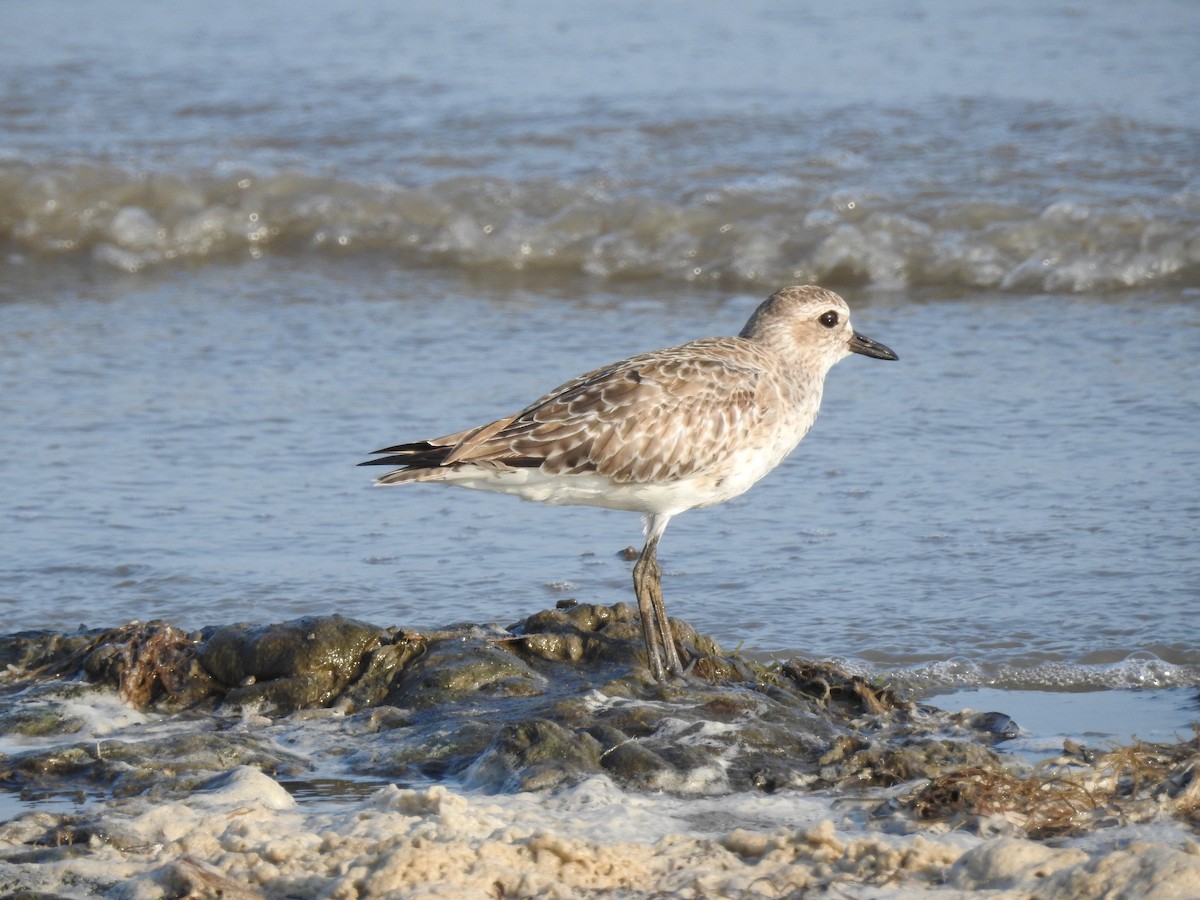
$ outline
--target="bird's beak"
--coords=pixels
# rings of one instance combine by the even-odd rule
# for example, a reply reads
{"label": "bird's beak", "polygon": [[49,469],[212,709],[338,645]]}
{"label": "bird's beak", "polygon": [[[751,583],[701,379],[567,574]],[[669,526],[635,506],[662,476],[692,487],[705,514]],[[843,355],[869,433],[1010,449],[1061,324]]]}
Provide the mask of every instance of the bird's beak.
{"label": "bird's beak", "polygon": [[898,356],[889,348],[855,332],[850,339],[848,346],[852,352],[883,360],[898,360]]}

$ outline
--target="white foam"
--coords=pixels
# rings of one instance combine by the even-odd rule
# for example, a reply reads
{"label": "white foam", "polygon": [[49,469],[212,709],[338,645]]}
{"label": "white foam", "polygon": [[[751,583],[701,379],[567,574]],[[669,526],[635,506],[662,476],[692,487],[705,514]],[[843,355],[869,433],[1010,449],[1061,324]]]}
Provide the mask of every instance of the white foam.
{"label": "white foam", "polygon": [[1168,824],[1121,833],[1137,842],[1125,847],[1121,834],[1054,846],[1006,836],[985,839],[960,832],[883,834],[866,829],[860,814],[818,795],[783,792],[774,795],[740,794],[706,800],[624,793],[599,776],[556,794],[483,795],[442,785],[418,789],[390,786],[336,811],[308,812],[294,805],[268,802],[283,790],[266,775],[239,768],[218,783],[177,804],[128,804],[109,813],[104,827],[112,842],[52,863],[10,865],[13,883],[51,890],[124,882],[120,897],[155,896],[154,887],[189,874],[228,890],[271,891],[286,883],[290,897],[399,894],[406,897],[563,896],[585,893],[615,893],[631,897],[680,893],[691,896],[776,896],[806,890],[832,890],[888,900],[958,891],[1005,891],[1066,899],[1074,887],[1106,879],[1108,890],[1142,896],[1185,896],[1200,883],[1200,850],[1183,830]]}

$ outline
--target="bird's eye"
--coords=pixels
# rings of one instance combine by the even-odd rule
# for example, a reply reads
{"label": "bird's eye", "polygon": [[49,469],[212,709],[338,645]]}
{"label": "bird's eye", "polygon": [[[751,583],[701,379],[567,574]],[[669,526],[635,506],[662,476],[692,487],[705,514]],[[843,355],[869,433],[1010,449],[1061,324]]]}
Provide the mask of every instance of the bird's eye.
{"label": "bird's eye", "polygon": [[834,311],[827,311],[819,317],[819,321],[825,328],[834,328],[840,321],[838,313]]}

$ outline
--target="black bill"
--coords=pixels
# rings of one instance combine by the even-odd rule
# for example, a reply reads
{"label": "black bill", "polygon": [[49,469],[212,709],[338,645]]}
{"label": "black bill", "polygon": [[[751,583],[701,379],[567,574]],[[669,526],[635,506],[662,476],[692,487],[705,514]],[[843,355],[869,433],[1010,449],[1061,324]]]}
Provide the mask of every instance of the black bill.
{"label": "black bill", "polygon": [[849,348],[855,353],[883,360],[898,360],[898,356],[890,349],[884,345],[876,342],[860,334],[855,332],[849,342]]}

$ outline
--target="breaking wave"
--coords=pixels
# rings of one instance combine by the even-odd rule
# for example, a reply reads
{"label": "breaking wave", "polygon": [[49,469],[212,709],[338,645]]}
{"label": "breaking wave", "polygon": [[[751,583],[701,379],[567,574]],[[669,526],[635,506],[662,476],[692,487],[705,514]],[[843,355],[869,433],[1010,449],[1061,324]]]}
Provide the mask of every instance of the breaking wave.
{"label": "breaking wave", "polygon": [[379,253],[407,265],[570,277],[765,286],[799,280],[890,289],[921,287],[959,291],[1102,293],[1164,285],[1200,287],[1200,187],[1189,185],[1162,199],[1057,199],[1041,204],[926,191],[919,194],[823,187],[798,177],[717,179],[690,193],[598,176],[577,180],[460,176],[419,186],[350,180],[302,172],[198,171],[183,173],[147,173],[99,163],[36,166],[10,161],[0,163],[0,240],[10,264],[68,257],[127,272],[182,265],[225,264],[266,254],[329,257]]}

